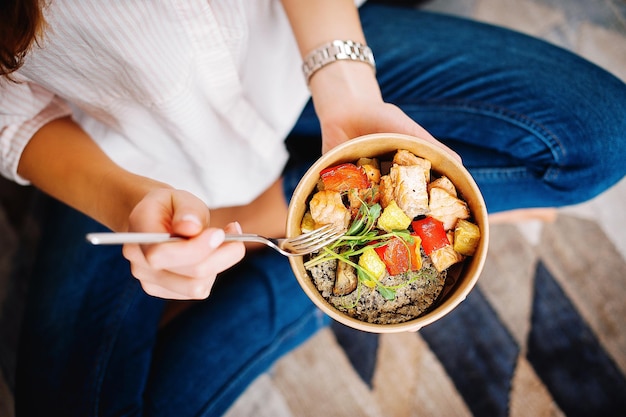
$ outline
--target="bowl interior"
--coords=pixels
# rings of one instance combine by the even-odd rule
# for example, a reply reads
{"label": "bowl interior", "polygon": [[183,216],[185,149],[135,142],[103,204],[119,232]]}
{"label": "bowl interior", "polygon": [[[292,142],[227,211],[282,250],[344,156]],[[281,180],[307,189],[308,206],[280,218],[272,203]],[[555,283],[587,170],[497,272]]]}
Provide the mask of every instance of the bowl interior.
{"label": "bowl interior", "polygon": [[474,180],[462,164],[453,158],[443,149],[425,140],[410,136],[395,134],[372,134],[353,139],[331,150],[315,162],[302,178],[295,190],[289,206],[286,235],[292,237],[301,234],[300,227],[301,220],[306,211],[308,198],[313,191],[319,179],[319,172],[324,168],[346,162],[353,162],[362,157],[378,157],[384,160],[390,159],[397,150],[404,149],[430,161],[435,172],[448,177],[456,187],[463,200],[467,202],[473,217],[481,231],[481,239],[475,254],[465,260],[453,287],[446,289],[434,308],[421,316],[407,322],[387,325],[367,323],[349,316],[336,309],[321,296],[304,267],[303,257],[290,257],[290,263],[299,283],[307,295],[322,311],[343,324],[360,330],[378,333],[388,333],[406,331],[414,331],[441,318],[457,306],[464,299],[474,286],[483,268],[487,252],[489,237],[487,211],[482,195]]}

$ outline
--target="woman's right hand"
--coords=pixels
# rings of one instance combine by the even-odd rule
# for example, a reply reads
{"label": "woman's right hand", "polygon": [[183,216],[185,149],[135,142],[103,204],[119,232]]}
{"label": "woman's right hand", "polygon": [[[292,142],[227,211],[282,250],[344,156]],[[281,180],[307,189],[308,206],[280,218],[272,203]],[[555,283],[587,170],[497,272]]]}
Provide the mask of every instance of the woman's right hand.
{"label": "woman's right hand", "polygon": [[219,220],[220,228],[211,227],[209,209],[200,199],[187,192],[173,189],[161,182],[128,172],[112,161],[80,126],[70,117],[62,117],[51,121],[41,127],[28,143],[21,156],[18,171],[21,176],[49,195],[81,211],[114,231],[165,232],[189,238],[183,241],[153,245],[126,245],[123,249],[124,256],[131,262],[132,272],[147,293],[158,297],[170,299],[203,299],[209,295],[217,274],[231,267],[243,258],[245,251],[244,243],[223,243],[225,233],[237,233],[241,231],[237,224]]}
{"label": "woman's right hand", "polygon": [[224,243],[224,233],[242,233],[238,223],[230,223],[222,229],[210,226],[210,213],[208,208],[200,199],[185,191],[162,188],[150,192],[135,206],[129,218],[129,232],[164,232],[188,238],[181,241],[147,245],[131,244],[124,245],[123,250],[124,257],[130,261],[132,274],[139,280],[145,292],[151,295],[166,299],[203,299],[208,297],[218,274],[239,262],[245,254],[245,247],[243,243],[237,242]]}

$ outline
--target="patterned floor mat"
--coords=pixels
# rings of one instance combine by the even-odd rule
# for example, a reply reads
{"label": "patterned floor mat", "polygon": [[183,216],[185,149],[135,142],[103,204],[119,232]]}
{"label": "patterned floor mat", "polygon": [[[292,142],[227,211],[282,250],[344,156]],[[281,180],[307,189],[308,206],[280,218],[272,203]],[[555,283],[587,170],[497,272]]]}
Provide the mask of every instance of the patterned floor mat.
{"label": "patterned floor mat", "polygon": [[231,409],[230,416],[412,416],[435,415],[514,416],[542,415],[593,416],[626,416],[626,345],[622,329],[626,313],[622,300],[626,294],[626,264],[595,222],[560,214],[555,223],[546,225],[537,246],[529,244],[515,226],[502,225],[492,227],[492,243],[485,270],[477,286],[460,306],[447,316],[414,334],[380,335],[358,332],[336,323],[277,364],[273,371],[256,382],[253,390],[264,399],[260,405],[250,395]]}

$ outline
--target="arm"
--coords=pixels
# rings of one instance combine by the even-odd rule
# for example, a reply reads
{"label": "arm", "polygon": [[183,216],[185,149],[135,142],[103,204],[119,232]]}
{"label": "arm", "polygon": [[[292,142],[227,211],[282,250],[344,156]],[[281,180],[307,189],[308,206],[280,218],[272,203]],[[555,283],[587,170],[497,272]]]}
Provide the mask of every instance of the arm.
{"label": "arm", "polygon": [[79,126],[67,117],[51,121],[39,129],[29,142],[21,156],[18,168],[19,174],[41,190],[81,211],[116,231],[148,231],[173,233],[191,238],[184,241],[158,245],[124,245],[124,255],[131,263],[133,275],[139,279],[145,291],[152,295],[171,299],[204,298],[208,296],[218,273],[237,263],[244,255],[244,246],[240,243],[222,244],[225,232],[240,233],[239,225],[231,224],[222,229],[210,226],[210,212],[203,202],[187,192],[176,190],[165,184],[128,172],[111,161]]}
{"label": "arm", "polygon": [[[352,61],[337,61],[322,68],[312,75],[309,86],[315,108],[321,124],[323,140],[323,152],[347,140],[364,134],[390,132],[401,133],[420,137],[431,141],[454,153],[434,138],[424,129],[412,120],[397,107],[384,101],[374,73],[368,64]],[[349,40],[366,43],[359,17],[358,10],[352,0],[283,0],[282,2],[288,16],[302,56],[325,43],[334,40]]]}
{"label": "arm", "polygon": [[128,231],[128,219],[131,211],[150,190],[161,188],[170,188],[166,185],[131,173],[123,169],[110,160],[82,129],[67,116],[48,123],[39,129],[23,151],[18,168],[18,173],[38,188],[95,219],[115,231]]}

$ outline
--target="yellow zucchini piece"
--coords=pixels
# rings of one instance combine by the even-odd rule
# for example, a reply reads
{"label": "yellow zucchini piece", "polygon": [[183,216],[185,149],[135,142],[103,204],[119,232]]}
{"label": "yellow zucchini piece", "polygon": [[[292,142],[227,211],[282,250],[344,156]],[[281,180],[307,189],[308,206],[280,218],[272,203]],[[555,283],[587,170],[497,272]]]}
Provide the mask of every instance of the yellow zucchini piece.
{"label": "yellow zucchini piece", "polygon": [[[365,270],[374,278],[379,281],[385,274],[386,270],[386,265],[380,258],[374,249],[370,247],[364,249],[364,251],[359,258],[358,265]],[[377,284],[372,281],[367,281],[363,283],[372,288]]]}
{"label": "yellow zucchini piece", "polygon": [[454,230],[454,250],[462,255],[471,256],[474,254],[480,240],[480,230],[478,226],[466,220],[459,219]]}
{"label": "yellow zucchini piece", "polygon": [[411,220],[397,204],[396,202],[392,200],[383,211],[378,220],[378,227],[388,232],[395,230],[403,230],[407,229],[411,222]]}
{"label": "yellow zucchini piece", "polygon": [[316,229],[316,224],[310,212],[308,210],[303,217],[302,221],[301,222],[301,230],[302,234],[310,232]]}

